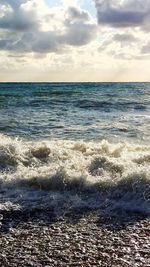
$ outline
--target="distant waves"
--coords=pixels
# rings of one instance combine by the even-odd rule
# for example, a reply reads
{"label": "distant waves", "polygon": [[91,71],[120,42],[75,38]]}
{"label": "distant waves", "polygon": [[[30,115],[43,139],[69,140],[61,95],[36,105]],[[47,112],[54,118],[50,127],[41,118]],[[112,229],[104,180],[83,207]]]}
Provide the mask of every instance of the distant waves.
{"label": "distant waves", "polygon": [[150,83],[0,83],[0,132],[12,136],[26,137],[31,140],[41,138],[56,138],[72,140],[81,139],[88,140],[108,138],[123,138],[149,141],[150,135],[150,131],[149,127],[150,123]]}

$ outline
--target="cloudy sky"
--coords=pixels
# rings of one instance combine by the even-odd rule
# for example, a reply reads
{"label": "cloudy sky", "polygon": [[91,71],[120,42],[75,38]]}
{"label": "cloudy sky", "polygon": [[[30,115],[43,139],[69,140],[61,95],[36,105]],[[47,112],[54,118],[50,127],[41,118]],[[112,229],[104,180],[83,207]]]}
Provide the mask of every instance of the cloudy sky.
{"label": "cloudy sky", "polygon": [[150,81],[150,0],[51,0],[0,0],[0,81]]}

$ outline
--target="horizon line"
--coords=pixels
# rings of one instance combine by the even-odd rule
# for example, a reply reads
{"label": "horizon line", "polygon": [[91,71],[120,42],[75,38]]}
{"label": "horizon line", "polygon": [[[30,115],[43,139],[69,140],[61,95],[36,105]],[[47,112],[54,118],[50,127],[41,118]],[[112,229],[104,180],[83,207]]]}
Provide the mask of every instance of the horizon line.
{"label": "horizon line", "polygon": [[2,83],[150,83],[150,81],[0,81],[0,85]]}

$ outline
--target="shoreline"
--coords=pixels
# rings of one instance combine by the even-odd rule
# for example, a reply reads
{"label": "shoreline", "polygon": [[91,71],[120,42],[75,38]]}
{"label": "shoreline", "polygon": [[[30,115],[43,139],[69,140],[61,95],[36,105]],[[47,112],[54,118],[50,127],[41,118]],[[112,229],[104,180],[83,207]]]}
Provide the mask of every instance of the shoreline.
{"label": "shoreline", "polygon": [[123,216],[104,217],[100,211],[81,210],[71,211],[63,216],[57,217],[53,210],[41,211],[35,210],[33,213],[19,212],[14,213],[10,211],[1,215],[1,221],[0,260],[2,267],[29,266],[41,267],[56,266],[77,266],[89,267],[87,266],[118,267],[123,266],[146,267],[150,266],[150,218],[137,214],[130,214],[128,220]]}

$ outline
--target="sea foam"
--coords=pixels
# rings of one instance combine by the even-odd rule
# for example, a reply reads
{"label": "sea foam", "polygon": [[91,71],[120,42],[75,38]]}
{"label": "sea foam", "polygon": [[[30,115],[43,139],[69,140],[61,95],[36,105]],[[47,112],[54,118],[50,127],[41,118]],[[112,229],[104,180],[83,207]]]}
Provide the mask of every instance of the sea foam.
{"label": "sea foam", "polygon": [[121,209],[125,211],[132,210],[136,212],[140,212],[150,214],[150,146],[146,145],[131,143],[125,141],[112,143],[106,140],[98,141],[84,141],[80,140],[76,141],[68,140],[50,140],[28,141],[9,137],[5,135],[0,135],[0,190],[1,200],[0,209],[32,209],[36,207],[43,209],[49,207],[55,208],[56,210],[64,208],[77,207],[100,208],[107,211]]}

